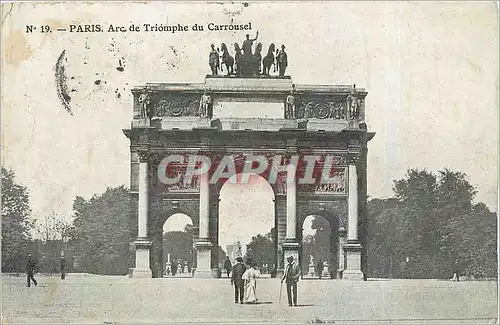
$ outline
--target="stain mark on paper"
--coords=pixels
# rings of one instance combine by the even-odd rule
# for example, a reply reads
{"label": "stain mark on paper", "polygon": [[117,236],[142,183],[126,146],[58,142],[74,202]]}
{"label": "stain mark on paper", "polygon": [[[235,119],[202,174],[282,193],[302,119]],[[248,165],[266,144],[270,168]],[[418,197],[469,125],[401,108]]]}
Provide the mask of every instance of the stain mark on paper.
{"label": "stain mark on paper", "polygon": [[123,61],[124,63],[124,59],[123,56],[120,60],[119,58],[119,65],[116,69],[121,72],[125,71],[124,70],[124,66]]}
{"label": "stain mark on paper", "polygon": [[15,3],[11,3],[10,6],[10,7],[6,14],[5,15],[2,19],[2,26],[3,24],[8,17],[9,17],[12,12],[14,4]]}
{"label": "stain mark on paper", "polygon": [[67,62],[66,53],[64,49],[58,58],[56,63],[55,70],[56,86],[57,94],[63,106],[65,107],[66,111],[73,115],[70,104],[71,98],[68,93],[68,89],[66,72],[65,67],[65,62]]}
{"label": "stain mark on paper", "polygon": [[3,45],[4,50],[7,64],[15,65],[16,66],[22,62],[30,58],[34,53],[27,41],[22,30],[18,29],[11,33]]}

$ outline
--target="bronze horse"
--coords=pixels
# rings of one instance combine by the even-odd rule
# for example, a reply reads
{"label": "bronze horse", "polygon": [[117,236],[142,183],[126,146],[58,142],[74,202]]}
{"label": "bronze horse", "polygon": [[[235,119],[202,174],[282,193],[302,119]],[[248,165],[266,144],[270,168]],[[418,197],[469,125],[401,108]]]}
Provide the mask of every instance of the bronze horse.
{"label": "bronze horse", "polygon": [[225,43],[222,43],[221,46],[222,55],[221,66],[221,72],[223,72],[223,70],[222,65],[226,65],[227,72],[227,76],[228,75],[234,74],[234,70],[233,68],[235,60],[234,59],[229,53],[229,52]]}
{"label": "bronze horse", "polygon": [[236,73],[237,75],[241,76],[243,73],[243,56],[242,51],[238,43],[234,43],[235,55]]}
{"label": "bronze horse", "polygon": [[275,47],[274,43],[271,43],[269,47],[267,55],[263,58],[262,63],[263,69],[263,73],[264,75],[268,75],[270,74],[270,70],[272,65],[275,65],[275,67],[274,71],[276,71],[275,57],[274,55]]}
{"label": "bronze horse", "polygon": [[261,63],[262,57],[261,53],[262,49],[262,44],[260,43],[258,43],[255,49],[255,52],[252,58],[251,66],[252,74],[257,76],[260,75],[261,69]]}

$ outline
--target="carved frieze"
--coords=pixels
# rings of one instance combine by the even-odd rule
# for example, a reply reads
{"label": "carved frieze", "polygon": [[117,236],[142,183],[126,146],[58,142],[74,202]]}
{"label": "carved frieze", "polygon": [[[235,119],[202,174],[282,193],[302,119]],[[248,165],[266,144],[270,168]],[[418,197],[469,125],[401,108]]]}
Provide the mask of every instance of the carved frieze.
{"label": "carved frieze", "polygon": [[332,119],[346,119],[346,100],[342,98],[321,98],[315,99],[301,98],[297,100],[296,117],[299,118]]}
{"label": "carved frieze", "polygon": [[341,195],[345,195],[347,186],[346,184],[347,180],[347,174],[345,168],[340,168],[332,172],[330,176],[331,180],[328,182],[322,182],[320,177],[315,184],[299,184],[299,191],[304,194],[326,194]]}
{"label": "carved frieze", "polygon": [[161,99],[155,104],[154,108],[155,116],[162,117],[180,117],[199,116],[199,110],[198,112],[199,104],[199,100],[195,99]]}
{"label": "carved frieze", "polygon": [[135,93],[134,102],[135,107],[134,112],[134,117],[146,117],[150,118],[159,117],[204,117],[211,116],[212,112],[213,101],[211,95],[206,92],[195,94],[169,93],[162,91],[155,91],[148,88]]}

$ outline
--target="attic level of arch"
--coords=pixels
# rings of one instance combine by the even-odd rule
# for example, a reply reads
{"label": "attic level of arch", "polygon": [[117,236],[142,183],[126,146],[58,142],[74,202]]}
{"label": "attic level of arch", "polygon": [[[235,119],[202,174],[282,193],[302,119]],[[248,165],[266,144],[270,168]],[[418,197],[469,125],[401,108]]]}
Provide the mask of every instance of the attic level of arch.
{"label": "attic level of arch", "polygon": [[[290,121],[282,123],[278,128],[294,128],[312,130],[318,129],[307,127],[308,122],[315,123],[345,123],[334,130],[346,129],[366,129],[365,119],[365,99],[367,92],[361,88],[357,88],[353,85],[326,86],[322,85],[295,85],[290,78],[280,79],[247,78],[237,79],[211,77],[207,76],[205,83],[193,84],[148,84],[133,89],[134,101],[134,120],[131,127],[144,127],[149,126],[166,129],[173,129],[172,124],[163,125],[160,121],[176,119],[209,119],[211,123],[201,123],[199,127],[220,127],[215,120],[221,117],[220,111],[229,107],[234,110],[242,109],[234,103],[257,103],[261,105],[271,105],[275,113],[272,120],[281,119]],[[236,116],[240,112],[232,111],[230,115],[221,118]],[[253,120],[258,118],[266,120],[267,116],[254,116]],[[255,130],[263,128],[258,126],[251,129]],[[222,129],[235,129],[233,126]]]}

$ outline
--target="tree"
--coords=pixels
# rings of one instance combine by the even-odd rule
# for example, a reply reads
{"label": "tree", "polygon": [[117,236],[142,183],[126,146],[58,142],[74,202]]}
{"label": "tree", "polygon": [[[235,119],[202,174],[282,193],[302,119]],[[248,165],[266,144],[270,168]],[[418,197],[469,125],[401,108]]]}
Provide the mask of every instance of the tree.
{"label": "tree", "polygon": [[130,197],[129,190],[122,186],[114,188],[107,188],[103,194],[99,195],[94,195],[91,199],[87,200],[81,197],[76,197],[74,201],[73,208],[75,214],[75,218],[73,222],[74,228],[74,233],[70,241],[70,245],[80,257],[81,264],[87,272],[99,274],[126,274],[128,271],[128,265],[127,261],[129,242],[129,233],[128,224],[130,217]]}
{"label": "tree", "polygon": [[67,221],[60,215],[55,213],[49,216],[45,216],[44,220],[40,221],[35,219],[34,225],[39,238],[44,241],[55,240],[59,240],[63,242],[67,242],[75,235],[74,231],[74,227],[72,223]]}
{"label": "tree", "polygon": [[253,237],[251,241],[247,246],[247,252],[245,258],[250,258],[260,266],[265,264],[272,265],[276,263],[275,243],[270,239],[275,237],[273,229],[269,233],[265,235],[259,234]]}
{"label": "tree", "polygon": [[29,250],[29,241],[31,237],[29,231],[33,227],[32,222],[28,219],[31,212],[29,204],[29,193],[27,188],[21,185],[15,183],[15,175],[13,171],[6,169],[3,166],[1,170],[2,191],[1,195],[2,199],[2,272],[19,272],[23,271],[24,260]]}
{"label": "tree", "polygon": [[163,247],[164,261],[167,261],[168,254],[171,254],[171,260],[176,259],[181,259],[190,262],[192,261],[193,237],[192,233],[185,231],[168,231],[163,236]]}
{"label": "tree", "polygon": [[371,200],[368,205],[369,221],[369,230],[368,251],[371,256],[368,271],[371,276],[391,276],[398,277],[405,276],[427,278],[447,278],[451,276],[451,268],[455,259],[459,260],[463,274],[486,277],[496,276],[496,214],[489,211],[484,204],[472,205],[476,190],[468,181],[464,173],[447,170],[437,172],[437,176],[425,170],[411,169],[403,179],[394,182],[395,197],[387,200]]}

